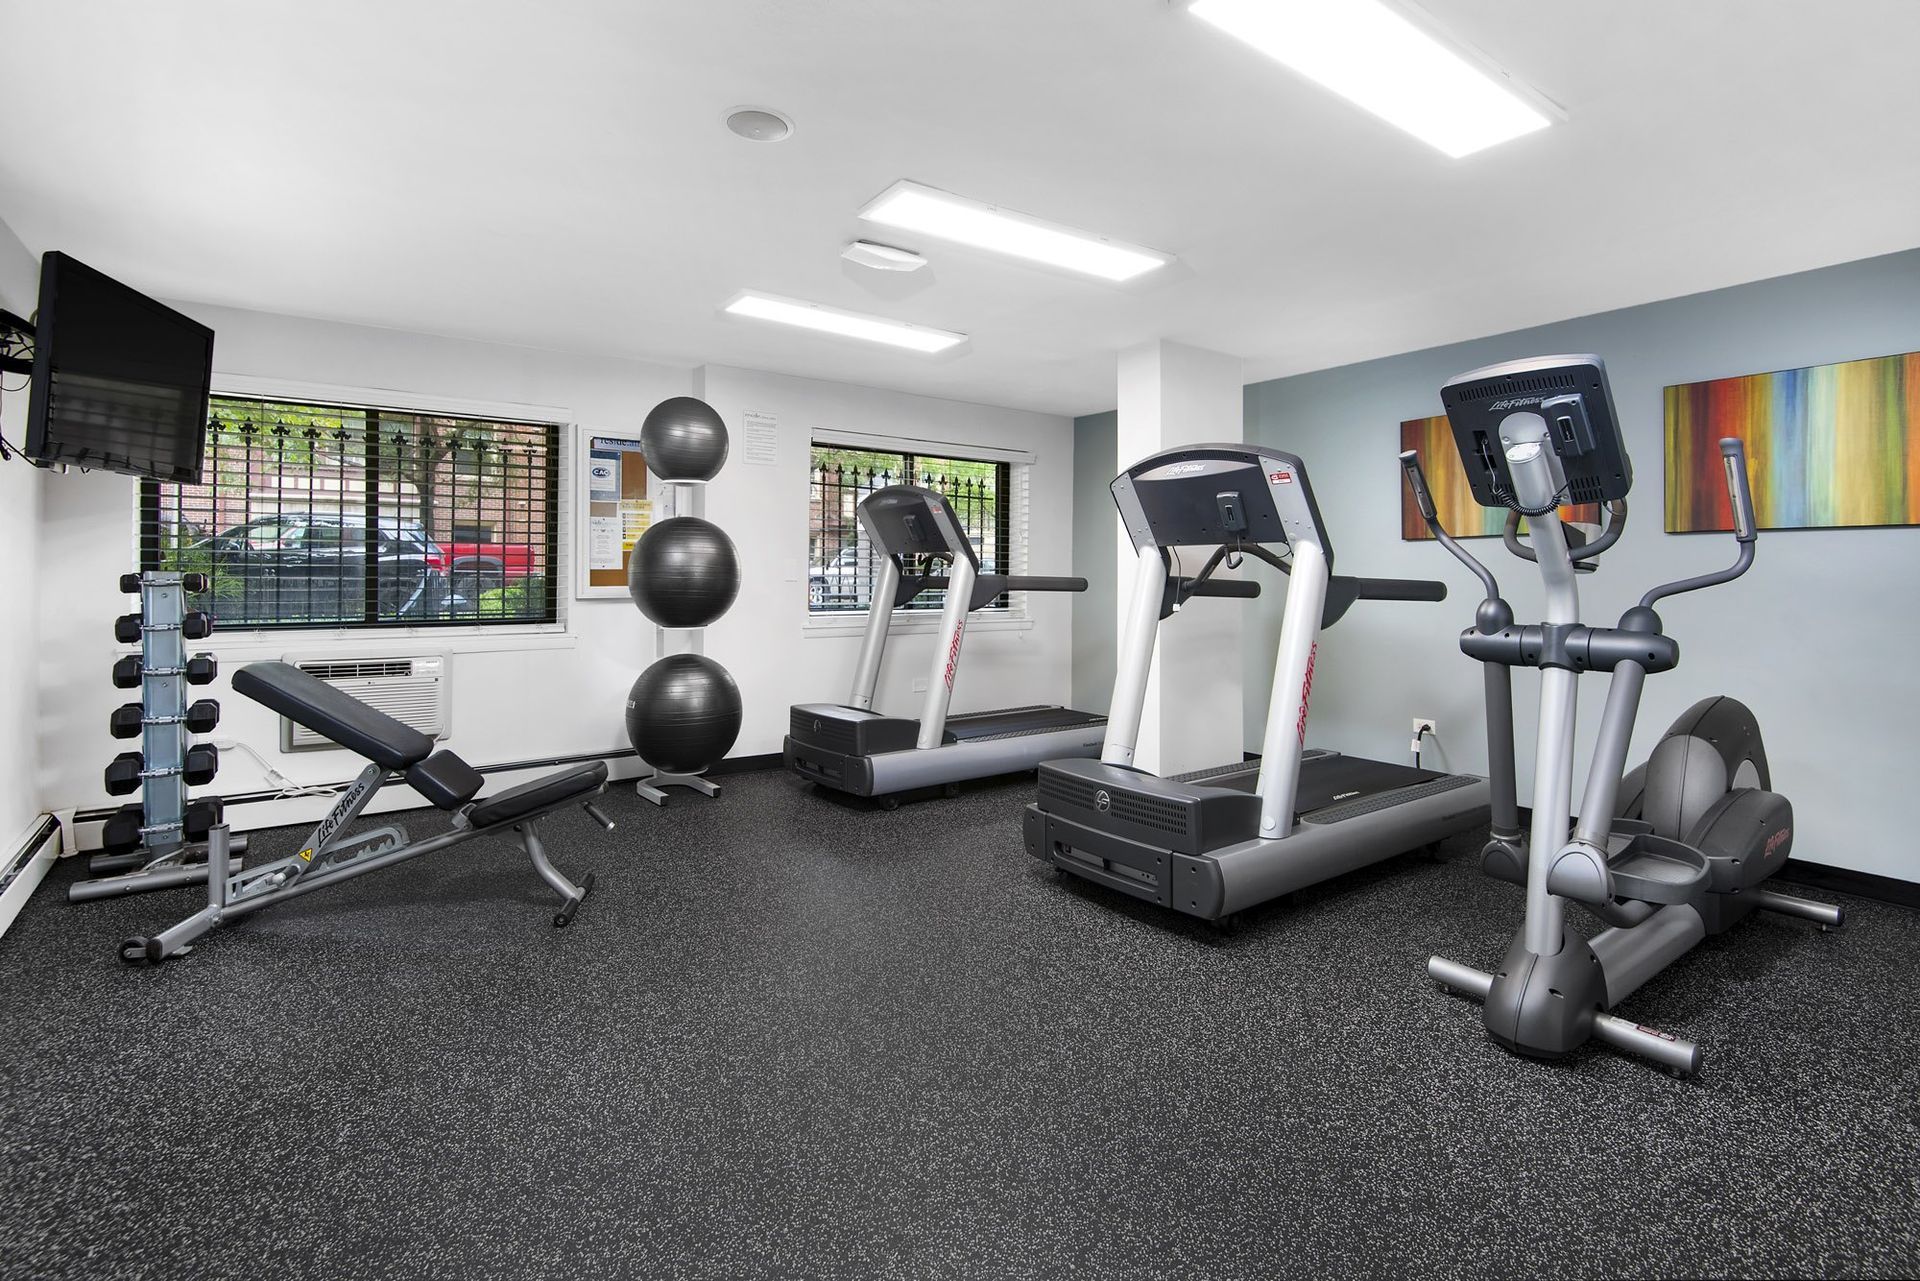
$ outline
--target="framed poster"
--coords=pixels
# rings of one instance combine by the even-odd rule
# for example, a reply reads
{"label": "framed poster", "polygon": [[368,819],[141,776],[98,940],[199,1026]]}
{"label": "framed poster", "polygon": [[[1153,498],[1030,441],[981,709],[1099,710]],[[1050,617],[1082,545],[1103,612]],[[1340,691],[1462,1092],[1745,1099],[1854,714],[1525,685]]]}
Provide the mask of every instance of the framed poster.
{"label": "framed poster", "polygon": [[575,597],[582,599],[627,597],[627,561],[633,546],[654,520],[654,495],[639,437],[598,431],[584,426],[578,429],[575,475]]}
{"label": "framed poster", "polygon": [[1669,386],[1664,389],[1666,531],[1672,533],[1723,531],[1733,527],[1718,442],[1723,437],[1740,438],[1746,445],[1756,521],[1761,529],[1920,526],[1920,356],[1919,352]]}

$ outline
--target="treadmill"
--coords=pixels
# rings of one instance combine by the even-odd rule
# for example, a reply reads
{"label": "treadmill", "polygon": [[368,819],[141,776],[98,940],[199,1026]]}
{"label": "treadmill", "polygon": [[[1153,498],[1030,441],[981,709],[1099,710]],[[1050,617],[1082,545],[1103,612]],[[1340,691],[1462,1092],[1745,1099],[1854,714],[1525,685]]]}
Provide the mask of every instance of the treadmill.
{"label": "treadmill", "polygon": [[[1440,581],[1333,577],[1330,542],[1301,459],[1269,447],[1228,443],[1187,446],[1149,456],[1116,478],[1110,487],[1138,557],[1129,613],[1122,633],[1108,726],[1099,759],[1048,760],[1039,767],[1037,801],[1027,807],[1022,828],[1028,853],[1065,872],[1201,919],[1218,921],[1257,904],[1486,823],[1490,796],[1487,780],[1304,748],[1313,665],[1321,634],[1360,600],[1441,601],[1447,592]],[[1195,546],[1215,549],[1196,578],[1205,584],[1219,566],[1253,557],[1287,574],[1287,593],[1261,758],[1163,778],[1132,766],[1159,623],[1169,596],[1169,549]]]}
{"label": "treadmill", "polygon": [[[968,616],[1010,591],[1077,592],[1086,590],[1086,579],[984,573],[962,523],[944,497],[923,487],[900,485],[877,490],[860,503],[857,517],[868,540],[883,552],[849,699],[846,704],[794,704],[782,754],[788,767],[812,783],[854,795],[880,798],[885,808],[897,808],[900,793],[936,786],[956,795],[961,781],[1030,770],[1045,759],[1098,755],[1107,718],[1059,706],[1039,705],[970,713],[948,712]],[[885,716],[871,709],[894,611],[926,591],[947,590],[920,718]]]}

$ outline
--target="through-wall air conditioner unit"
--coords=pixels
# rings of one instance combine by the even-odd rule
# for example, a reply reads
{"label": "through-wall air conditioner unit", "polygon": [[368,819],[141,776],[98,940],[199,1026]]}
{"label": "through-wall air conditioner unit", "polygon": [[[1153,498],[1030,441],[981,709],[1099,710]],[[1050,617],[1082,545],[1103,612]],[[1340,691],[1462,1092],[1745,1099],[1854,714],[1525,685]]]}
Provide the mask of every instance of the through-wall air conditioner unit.
{"label": "through-wall air conditioner unit", "polygon": [[[302,671],[324,681],[436,740],[446,738],[450,732],[450,665],[447,653],[421,655],[341,658],[336,656],[285,655],[282,660]],[[281,745],[283,751],[335,748],[339,745],[308,728],[281,717]]]}

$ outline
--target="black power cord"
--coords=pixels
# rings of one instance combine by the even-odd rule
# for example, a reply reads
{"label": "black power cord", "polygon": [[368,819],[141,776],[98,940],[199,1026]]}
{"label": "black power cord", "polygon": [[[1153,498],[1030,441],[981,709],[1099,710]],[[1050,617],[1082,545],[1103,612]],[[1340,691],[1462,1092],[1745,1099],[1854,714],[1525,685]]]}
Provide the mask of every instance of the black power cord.
{"label": "black power cord", "polygon": [[1564,484],[1555,494],[1548,504],[1538,509],[1530,509],[1520,504],[1513,492],[1496,482],[1490,488],[1493,497],[1504,507],[1524,517],[1531,518],[1540,517],[1556,510],[1570,500],[1569,486]]}
{"label": "black power cord", "polygon": [[1421,750],[1423,741],[1426,737],[1434,736],[1434,729],[1429,725],[1422,725],[1416,733],[1412,742],[1413,762],[1415,769],[1422,768]]}

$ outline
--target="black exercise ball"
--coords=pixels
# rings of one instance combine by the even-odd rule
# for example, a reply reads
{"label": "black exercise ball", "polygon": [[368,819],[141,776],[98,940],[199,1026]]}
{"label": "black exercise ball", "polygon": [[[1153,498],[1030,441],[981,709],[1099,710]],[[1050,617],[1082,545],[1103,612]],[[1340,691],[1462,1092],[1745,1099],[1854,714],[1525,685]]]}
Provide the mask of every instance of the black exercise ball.
{"label": "black exercise ball", "polygon": [[654,474],[666,480],[708,481],[722,469],[728,455],[728,432],[718,412],[698,398],[683,396],[662,401],[645,417],[640,438],[647,465]]}
{"label": "black exercise ball", "polygon": [[736,549],[727,534],[714,524],[696,517],[676,517],[652,525],[635,544],[629,560],[628,583],[630,595],[644,615],[659,626],[673,628],[707,627],[730,607],[739,592],[740,575]]}
{"label": "black exercise ball", "polygon": [[626,728],[632,746],[643,759],[662,772],[688,774],[706,768],[723,759],[736,740],[742,722],[742,699],[737,684],[722,665],[702,655],[677,654],[663,657],[644,671],[631,687],[626,708]]}

